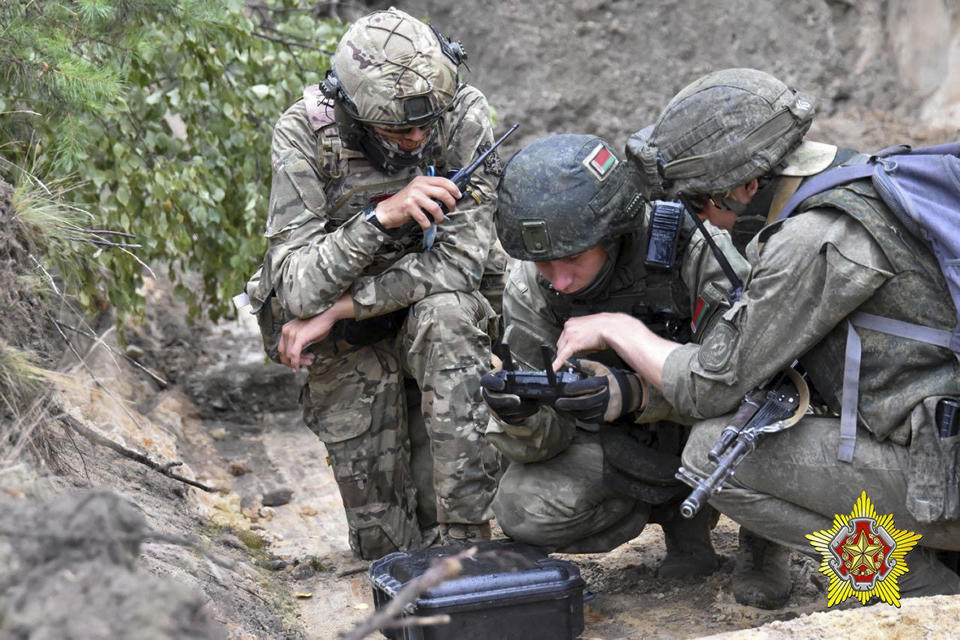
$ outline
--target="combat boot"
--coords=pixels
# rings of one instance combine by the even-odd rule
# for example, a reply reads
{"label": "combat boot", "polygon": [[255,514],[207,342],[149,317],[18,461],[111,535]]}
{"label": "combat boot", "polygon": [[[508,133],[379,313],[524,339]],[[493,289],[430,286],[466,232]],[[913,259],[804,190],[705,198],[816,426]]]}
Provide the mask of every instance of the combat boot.
{"label": "combat boot", "polygon": [[739,547],[731,580],[732,591],[737,602],[744,605],[770,610],[782,608],[788,600],[792,590],[792,581],[790,573],[791,549],[760,537],[741,527],[739,533]]}
{"label": "combat boot", "polygon": [[712,574],[718,567],[718,560],[711,542],[710,531],[715,524],[718,515],[715,509],[706,505],[693,519],[686,519],[678,515],[660,521],[664,534],[666,550],[666,556],[657,569],[657,576],[666,579],[687,578]]}
{"label": "combat boot", "polygon": [[489,521],[477,524],[453,523],[440,523],[440,537],[442,545],[455,544],[468,544],[491,539],[491,529]]}
{"label": "combat boot", "polygon": [[899,578],[900,593],[902,598],[936,595],[951,595],[960,593],[960,577],[939,559],[935,551],[924,547],[917,547],[906,555],[905,559],[908,571]]}

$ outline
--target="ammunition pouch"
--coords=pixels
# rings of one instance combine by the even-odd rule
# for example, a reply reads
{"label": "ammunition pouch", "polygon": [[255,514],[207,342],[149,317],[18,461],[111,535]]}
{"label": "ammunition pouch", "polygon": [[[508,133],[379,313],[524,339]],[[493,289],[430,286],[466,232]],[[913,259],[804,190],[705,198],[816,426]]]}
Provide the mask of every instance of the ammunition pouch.
{"label": "ammunition pouch", "polygon": [[960,519],[960,435],[957,431],[957,424],[943,415],[944,401],[956,403],[956,398],[940,396],[931,396],[915,407],[910,417],[911,430],[909,474],[907,480],[906,506],[909,512],[921,523],[932,523]]}
{"label": "ammunition pouch", "polygon": [[654,505],[673,501],[689,493],[689,488],[674,477],[681,463],[680,454],[688,433],[686,427],[670,422],[660,422],[644,425],[623,422],[601,426],[600,438],[604,456],[603,467],[603,479],[604,485],[629,497]]}

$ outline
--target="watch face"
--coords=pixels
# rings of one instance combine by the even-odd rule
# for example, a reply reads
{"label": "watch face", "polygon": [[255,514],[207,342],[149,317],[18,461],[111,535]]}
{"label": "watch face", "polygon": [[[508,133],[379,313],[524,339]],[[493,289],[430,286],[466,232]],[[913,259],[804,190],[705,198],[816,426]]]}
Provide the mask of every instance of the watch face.
{"label": "watch face", "polygon": [[383,227],[376,215],[376,203],[372,203],[363,210],[362,215],[365,221],[371,224],[382,232],[387,232],[386,228]]}

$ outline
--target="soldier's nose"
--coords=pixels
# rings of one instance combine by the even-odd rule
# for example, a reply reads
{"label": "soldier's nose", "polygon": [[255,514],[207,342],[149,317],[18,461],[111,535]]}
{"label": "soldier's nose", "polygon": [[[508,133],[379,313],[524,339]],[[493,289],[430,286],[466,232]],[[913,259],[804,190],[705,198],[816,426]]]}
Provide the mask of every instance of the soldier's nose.
{"label": "soldier's nose", "polygon": [[573,274],[561,269],[555,269],[551,281],[555,289],[563,293],[571,293],[575,291]]}
{"label": "soldier's nose", "polygon": [[407,133],[403,134],[400,145],[408,149],[418,147],[426,140],[427,134],[425,129],[420,127],[412,127]]}

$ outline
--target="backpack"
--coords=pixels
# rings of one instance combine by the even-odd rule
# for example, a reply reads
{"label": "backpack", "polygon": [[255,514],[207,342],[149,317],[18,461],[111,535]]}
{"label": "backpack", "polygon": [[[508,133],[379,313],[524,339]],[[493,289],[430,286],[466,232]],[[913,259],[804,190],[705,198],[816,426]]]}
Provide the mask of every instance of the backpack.
{"label": "backpack", "polygon": [[854,327],[861,327],[950,349],[960,356],[960,142],[914,149],[906,145],[887,148],[870,157],[865,163],[838,167],[811,177],[797,190],[777,217],[777,221],[789,217],[803,201],[810,197],[838,186],[869,177],[879,196],[909,232],[930,245],[944,276],[958,316],[958,323],[952,332],[857,311],[849,316],[841,407],[841,437],[837,458],[847,462],[852,461],[855,437],[861,351],[861,342]]}

